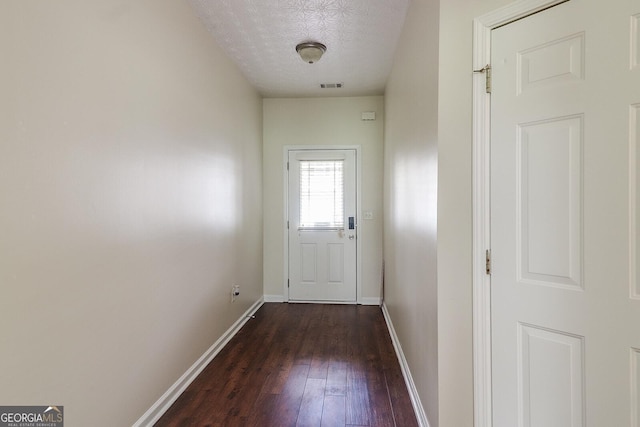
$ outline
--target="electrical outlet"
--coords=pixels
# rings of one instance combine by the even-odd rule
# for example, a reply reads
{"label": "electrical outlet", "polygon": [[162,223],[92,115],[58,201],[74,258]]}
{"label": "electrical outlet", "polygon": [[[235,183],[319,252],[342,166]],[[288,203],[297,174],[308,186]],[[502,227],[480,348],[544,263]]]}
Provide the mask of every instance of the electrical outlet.
{"label": "electrical outlet", "polygon": [[239,295],[240,293],[240,286],[238,285],[233,285],[231,291],[231,301],[234,302]]}

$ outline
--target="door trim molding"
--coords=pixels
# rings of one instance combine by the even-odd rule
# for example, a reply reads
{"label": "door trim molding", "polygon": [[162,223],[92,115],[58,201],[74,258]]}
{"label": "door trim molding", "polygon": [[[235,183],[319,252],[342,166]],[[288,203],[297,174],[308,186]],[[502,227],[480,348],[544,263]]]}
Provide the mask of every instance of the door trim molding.
{"label": "door trim molding", "polygon": [[[472,135],[473,181],[473,278],[473,354],[474,398],[474,427],[492,427],[491,316],[491,281],[485,270],[485,251],[491,248],[490,207],[490,94],[486,94],[484,74],[473,73],[473,105],[472,109],[473,119]],[[480,69],[491,62],[491,30],[570,0],[519,0],[474,19],[473,26],[473,70]]]}
{"label": "door trim molding", "polygon": [[356,304],[362,304],[361,287],[362,268],[361,255],[361,229],[358,225],[362,224],[361,211],[361,192],[362,163],[361,145],[287,145],[283,147],[283,183],[284,195],[283,199],[284,203],[283,208],[283,238],[284,254],[283,258],[284,262],[283,269],[283,302],[289,302],[288,274],[289,268],[289,244],[287,223],[288,219],[288,184],[289,186],[287,164],[289,157],[289,152],[294,151],[307,150],[312,151],[317,150],[321,151],[334,150],[355,150],[356,154],[356,223],[358,227],[357,231],[356,250]]}

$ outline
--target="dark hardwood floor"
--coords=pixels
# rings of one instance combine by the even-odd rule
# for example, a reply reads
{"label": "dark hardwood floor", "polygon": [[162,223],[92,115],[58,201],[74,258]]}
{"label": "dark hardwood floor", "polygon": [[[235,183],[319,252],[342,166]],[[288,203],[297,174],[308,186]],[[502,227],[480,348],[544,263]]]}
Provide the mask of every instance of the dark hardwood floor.
{"label": "dark hardwood floor", "polygon": [[275,426],[279,427],[294,426],[386,426],[409,427],[418,426],[402,374],[380,308],[373,306],[296,304],[266,303],[257,312],[196,379],[156,424],[156,426]]}

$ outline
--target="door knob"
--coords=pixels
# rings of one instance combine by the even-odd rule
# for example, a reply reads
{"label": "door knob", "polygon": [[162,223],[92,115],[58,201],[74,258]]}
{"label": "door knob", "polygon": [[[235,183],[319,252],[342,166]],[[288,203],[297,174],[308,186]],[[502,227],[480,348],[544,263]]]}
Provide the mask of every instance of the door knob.
{"label": "door knob", "polygon": [[349,240],[352,240],[356,237],[354,235],[350,235],[348,236]]}

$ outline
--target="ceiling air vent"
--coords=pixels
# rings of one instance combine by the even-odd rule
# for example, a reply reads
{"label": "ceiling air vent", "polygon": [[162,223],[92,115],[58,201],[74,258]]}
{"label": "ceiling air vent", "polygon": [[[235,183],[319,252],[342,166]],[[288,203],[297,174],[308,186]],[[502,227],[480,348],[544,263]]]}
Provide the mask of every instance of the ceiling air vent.
{"label": "ceiling air vent", "polygon": [[323,83],[319,86],[323,89],[342,88],[343,84],[344,83]]}

